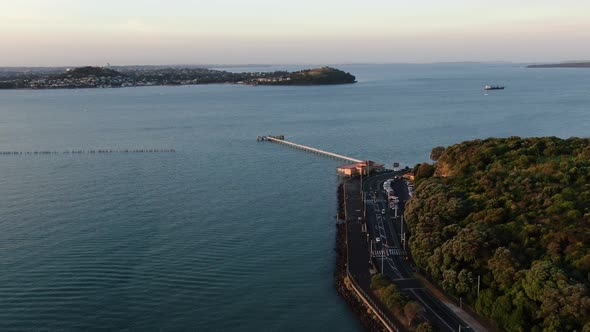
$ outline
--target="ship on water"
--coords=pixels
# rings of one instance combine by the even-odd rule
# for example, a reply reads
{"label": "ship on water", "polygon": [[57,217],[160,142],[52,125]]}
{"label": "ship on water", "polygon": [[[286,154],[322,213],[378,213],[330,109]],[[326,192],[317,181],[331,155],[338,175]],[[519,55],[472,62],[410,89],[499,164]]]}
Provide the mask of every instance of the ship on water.
{"label": "ship on water", "polygon": [[506,87],[497,85],[496,86],[490,85],[485,85],[484,90],[502,90]]}

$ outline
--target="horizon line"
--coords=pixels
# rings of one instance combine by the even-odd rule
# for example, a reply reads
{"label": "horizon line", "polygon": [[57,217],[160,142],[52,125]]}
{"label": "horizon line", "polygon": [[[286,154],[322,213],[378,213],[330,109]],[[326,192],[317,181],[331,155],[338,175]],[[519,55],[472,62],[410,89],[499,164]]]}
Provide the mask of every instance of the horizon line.
{"label": "horizon line", "polygon": [[89,66],[98,67],[167,67],[165,66],[173,67],[186,66],[207,68],[220,67],[260,67],[283,66],[300,66],[345,65],[343,66],[352,65],[425,65],[448,64],[513,64],[517,65],[526,64],[555,64],[585,62],[590,62],[590,60],[573,60],[551,61],[542,62],[536,61],[520,61],[494,60],[476,61],[467,60],[463,61],[445,61],[423,62],[343,62],[327,63],[323,62],[281,63],[177,63],[155,64],[114,64],[106,63],[102,65],[91,64],[77,65],[29,65],[1,66],[0,68],[72,68]]}

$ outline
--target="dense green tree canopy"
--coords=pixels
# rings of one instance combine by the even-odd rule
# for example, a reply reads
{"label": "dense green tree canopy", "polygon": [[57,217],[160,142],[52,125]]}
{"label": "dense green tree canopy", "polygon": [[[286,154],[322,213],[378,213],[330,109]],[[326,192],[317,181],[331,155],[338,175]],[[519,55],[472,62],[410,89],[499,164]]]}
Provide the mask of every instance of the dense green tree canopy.
{"label": "dense green tree canopy", "polygon": [[[528,138],[511,137],[507,138],[469,141],[446,148],[436,148],[432,155],[438,162],[434,165],[421,164],[415,167],[416,187],[414,196],[408,203],[405,214],[411,232],[410,245],[417,265],[449,293],[466,299],[483,315],[491,318],[502,328],[509,331],[545,330],[550,331],[568,331],[590,329],[590,206],[590,139]],[[477,277],[481,276],[481,291],[477,297]]]}

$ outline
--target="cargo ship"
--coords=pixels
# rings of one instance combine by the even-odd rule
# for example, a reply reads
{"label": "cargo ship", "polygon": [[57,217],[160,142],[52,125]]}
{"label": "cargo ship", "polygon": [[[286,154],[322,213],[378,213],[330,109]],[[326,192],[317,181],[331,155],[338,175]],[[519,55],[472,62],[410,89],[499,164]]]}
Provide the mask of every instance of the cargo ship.
{"label": "cargo ship", "polygon": [[502,86],[496,86],[486,85],[484,88],[484,90],[502,90],[506,87]]}

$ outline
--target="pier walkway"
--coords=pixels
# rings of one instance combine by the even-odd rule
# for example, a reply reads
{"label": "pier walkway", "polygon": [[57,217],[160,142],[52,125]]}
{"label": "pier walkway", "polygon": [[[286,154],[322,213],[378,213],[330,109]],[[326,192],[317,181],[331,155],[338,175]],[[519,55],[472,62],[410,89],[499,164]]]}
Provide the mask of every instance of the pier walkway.
{"label": "pier walkway", "polygon": [[362,163],[363,161],[361,160],[338,154],[315,148],[300,144],[295,143],[285,140],[283,135],[279,135],[275,136],[271,135],[265,136],[258,136],[256,141],[267,141],[286,145],[291,147],[308,151],[314,153],[319,154],[347,162],[354,163]]}

